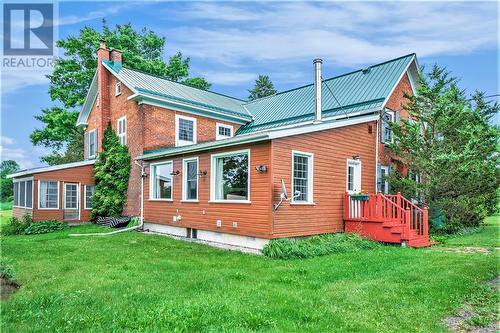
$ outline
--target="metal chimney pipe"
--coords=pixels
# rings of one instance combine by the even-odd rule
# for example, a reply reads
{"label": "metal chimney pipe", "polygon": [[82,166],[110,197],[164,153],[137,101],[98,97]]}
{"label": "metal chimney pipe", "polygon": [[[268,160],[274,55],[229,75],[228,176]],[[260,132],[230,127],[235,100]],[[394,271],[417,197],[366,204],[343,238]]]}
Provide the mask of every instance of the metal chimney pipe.
{"label": "metal chimney pipe", "polygon": [[322,103],[321,105],[322,100],[321,96],[322,90],[321,67],[322,63],[322,59],[315,59],[313,60],[314,70],[314,76],[315,98],[315,121],[319,123],[322,119]]}

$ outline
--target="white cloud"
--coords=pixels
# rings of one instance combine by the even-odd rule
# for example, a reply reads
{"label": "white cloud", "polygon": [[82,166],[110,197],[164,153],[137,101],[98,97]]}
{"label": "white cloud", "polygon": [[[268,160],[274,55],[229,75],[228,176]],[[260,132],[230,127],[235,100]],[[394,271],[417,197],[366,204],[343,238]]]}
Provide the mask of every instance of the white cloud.
{"label": "white cloud", "polygon": [[31,158],[31,154],[21,148],[9,147],[15,144],[15,140],[9,137],[1,136],[0,147],[0,158],[2,161],[7,160],[14,160],[19,164],[22,169],[33,168],[34,164]]}
{"label": "white cloud", "polygon": [[415,51],[421,57],[441,55],[463,54],[495,46],[498,39],[498,23],[497,4],[493,2],[472,3],[430,2],[371,2],[285,3],[279,2],[257,6],[244,3],[197,3],[176,13],[176,20],[190,20],[195,23],[191,25],[184,24],[164,32],[170,37],[169,42],[172,48],[181,50],[186,54],[227,66],[244,67],[249,60],[271,62],[288,62],[306,58],[323,57],[327,62],[347,66],[359,66],[389,59]]}
{"label": "white cloud", "polygon": [[55,22],[55,25],[70,25],[88,21],[96,19],[103,19],[107,16],[115,14],[125,9],[129,8],[133,5],[138,5],[137,3],[131,2],[123,2],[125,3],[113,4],[115,5],[106,4],[102,10],[96,10],[90,11],[84,15],[72,15],[61,17]]}
{"label": "white cloud", "polygon": [[36,85],[44,85],[49,83],[49,79],[45,76],[52,71],[44,69],[42,70],[31,70],[3,71],[1,75],[1,80],[2,94],[4,95],[15,92],[21,89],[24,89],[29,86]]}

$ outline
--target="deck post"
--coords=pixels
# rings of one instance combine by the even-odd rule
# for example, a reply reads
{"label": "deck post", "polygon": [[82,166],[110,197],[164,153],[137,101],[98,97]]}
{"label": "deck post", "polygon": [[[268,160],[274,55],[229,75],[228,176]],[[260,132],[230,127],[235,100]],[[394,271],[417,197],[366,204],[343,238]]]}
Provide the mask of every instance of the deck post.
{"label": "deck post", "polygon": [[408,240],[411,234],[411,211],[409,208],[405,210],[405,228],[404,226],[405,234],[406,234],[405,237]]}
{"label": "deck post", "polygon": [[377,194],[377,201],[376,205],[377,207],[377,211],[376,213],[377,217],[380,221],[384,221],[384,217],[382,203],[382,195],[379,191]]}
{"label": "deck post", "polygon": [[426,237],[428,237],[428,211],[427,207],[424,207],[423,210],[423,235]]}

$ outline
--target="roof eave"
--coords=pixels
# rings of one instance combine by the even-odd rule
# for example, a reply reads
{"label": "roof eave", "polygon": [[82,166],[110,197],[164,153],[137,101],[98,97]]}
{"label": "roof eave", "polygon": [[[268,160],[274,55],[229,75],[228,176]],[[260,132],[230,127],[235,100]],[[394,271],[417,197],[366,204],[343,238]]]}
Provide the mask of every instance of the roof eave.
{"label": "roof eave", "polygon": [[8,175],[7,174],[7,178],[17,178],[23,176],[36,174],[46,172],[54,171],[58,170],[71,168],[78,167],[95,164],[96,160],[84,160],[86,161],[82,161],[69,163],[51,166],[35,168],[24,170]]}

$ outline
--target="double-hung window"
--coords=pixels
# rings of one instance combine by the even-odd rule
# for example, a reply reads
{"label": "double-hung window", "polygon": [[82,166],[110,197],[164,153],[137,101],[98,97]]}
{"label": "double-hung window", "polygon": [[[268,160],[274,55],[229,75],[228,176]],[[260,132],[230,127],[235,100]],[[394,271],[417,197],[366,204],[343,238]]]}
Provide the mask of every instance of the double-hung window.
{"label": "double-hung window", "polygon": [[14,206],[22,208],[27,208],[32,209],[33,191],[33,180],[22,180],[13,182],[14,188]]}
{"label": "double-hung window", "polygon": [[393,135],[392,130],[390,126],[391,123],[395,122],[395,118],[396,116],[395,112],[387,110],[382,113],[382,114],[381,139],[382,143],[392,143],[393,141]]}
{"label": "double-hung window", "polygon": [[384,194],[388,194],[389,192],[389,183],[387,178],[389,174],[390,168],[389,166],[381,165],[380,164],[379,173],[379,179],[378,181],[379,189],[378,191],[383,193]]}
{"label": "double-hung window", "polygon": [[92,197],[95,192],[95,186],[93,185],[85,185],[85,189],[84,206],[85,209],[92,209]]}
{"label": "double-hung window", "polygon": [[57,181],[39,181],[39,199],[38,205],[39,209],[59,209],[59,187]]}
{"label": "double-hung window", "polygon": [[175,134],[176,132],[176,146],[195,144],[197,141],[197,134],[196,127],[197,123],[196,118],[188,117],[180,115],[176,115],[175,120],[176,129]]}
{"label": "double-hung window", "polygon": [[239,151],[212,155],[211,168],[211,185],[211,200],[214,201],[239,202],[250,201],[250,185],[249,162],[250,156],[249,150]]}
{"label": "double-hung window", "polygon": [[151,181],[150,186],[150,200],[164,200],[168,201],[172,200],[173,196],[173,178],[172,174],[173,168],[172,160],[168,162],[162,162],[156,163],[151,165],[150,174]]}
{"label": "double-hung window", "polygon": [[198,201],[198,158],[192,158],[188,159],[183,159],[183,200],[188,201]]}
{"label": "double-hung window", "polygon": [[115,96],[117,96],[121,95],[121,82],[118,81],[115,85]]}
{"label": "double-hung window", "polygon": [[292,184],[293,196],[292,203],[313,203],[313,155],[309,153],[300,152],[292,151]]}
{"label": "double-hung window", "polygon": [[233,126],[229,125],[221,124],[222,123],[217,123],[216,126],[216,140],[218,140],[230,138],[233,136]]}
{"label": "double-hung window", "polygon": [[117,120],[117,133],[119,140],[122,145],[126,145],[127,143],[127,125],[126,116],[123,116]]}
{"label": "double-hung window", "polygon": [[357,160],[348,160],[347,163],[347,178],[346,180],[347,184],[346,188],[347,192],[352,193],[357,193],[361,192],[361,161]]}
{"label": "double-hung window", "polygon": [[86,154],[88,159],[95,158],[97,155],[97,130],[95,129],[90,131],[85,134],[85,138]]}

